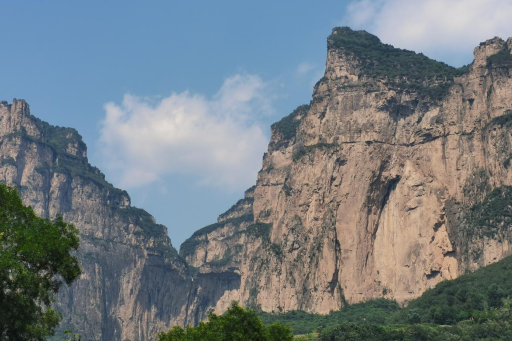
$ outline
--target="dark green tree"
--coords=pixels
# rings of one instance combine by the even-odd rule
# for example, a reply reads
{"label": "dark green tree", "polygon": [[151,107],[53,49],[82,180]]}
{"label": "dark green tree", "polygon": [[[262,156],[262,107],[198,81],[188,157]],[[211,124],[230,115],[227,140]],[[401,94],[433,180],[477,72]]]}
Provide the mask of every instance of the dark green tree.
{"label": "dark green tree", "polygon": [[60,316],[52,307],[54,297],[63,282],[69,284],[79,276],[81,271],[77,258],[71,253],[79,248],[79,239],[77,229],[64,221],[59,215],[54,221],[36,216],[32,208],[24,206],[18,194],[16,189],[0,184],[0,340],[16,341],[21,340],[45,340],[45,336],[52,335],[60,320]]}
{"label": "dark green tree", "polygon": [[495,308],[499,308],[503,306],[503,298],[507,296],[506,295],[503,290],[498,284],[494,283],[489,286],[489,288],[487,294],[489,307]]}
{"label": "dark green tree", "polygon": [[407,322],[411,324],[417,324],[421,323],[421,318],[420,314],[419,314],[415,311],[411,311],[407,316]]}
{"label": "dark green tree", "polygon": [[475,310],[480,311],[484,309],[484,296],[479,293],[474,291],[470,291],[468,294],[466,302],[464,303],[464,307],[469,311]]}
{"label": "dark green tree", "polygon": [[180,327],[176,326],[166,333],[161,332],[158,336],[158,341],[208,341],[212,340],[221,341],[293,341],[293,335],[292,330],[288,327],[279,323],[275,323],[267,328],[253,310],[246,310],[238,305],[235,301],[224,315],[218,315],[211,313],[208,316],[208,322],[202,322],[195,328],[189,326],[184,329]]}
{"label": "dark green tree", "polygon": [[269,335],[269,340],[276,341],[293,341],[294,338],[292,329],[289,326],[278,323],[274,323],[268,327]]}

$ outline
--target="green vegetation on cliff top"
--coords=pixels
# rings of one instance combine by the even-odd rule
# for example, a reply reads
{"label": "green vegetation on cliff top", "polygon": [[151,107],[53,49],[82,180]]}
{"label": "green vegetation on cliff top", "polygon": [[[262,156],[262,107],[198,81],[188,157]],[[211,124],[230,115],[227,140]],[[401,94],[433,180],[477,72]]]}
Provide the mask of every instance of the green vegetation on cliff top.
{"label": "green vegetation on cliff top", "polygon": [[249,214],[226,220],[222,222],[215,223],[204,227],[194,232],[191,237],[186,240],[181,244],[180,249],[180,255],[185,258],[195,252],[196,247],[204,241],[198,239],[198,238],[214,231],[218,229],[223,227],[228,224],[239,224],[245,222],[253,222],[254,218],[252,214]]}
{"label": "green vegetation on cliff top", "polygon": [[39,130],[43,136],[43,140],[47,142],[58,154],[67,153],[67,150],[70,143],[72,144],[81,145],[85,151],[85,145],[83,142],[82,137],[77,130],[73,128],[54,126],[30,114],[30,117]]}
{"label": "green vegetation on cliff top", "polygon": [[77,150],[85,151],[86,147],[80,134],[73,128],[54,126],[32,115],[28,115],[42,134],[41,139],[37,139],[27,134],[22,126],[22,130],[14,132],[5,136],[5,138],[12,138],[20,136],[30,141],[50,147],[55,153],[52,165],[39,165],[36,169],[39,173],[51,172],[67,174],[73,177],[80,177],[93,182],[99,186],[108,189],[118,200],[121,197],[129,197],[128,193],[124,190],[119,189],[115,187],[105,179],[105,175],[96,167],[89,164],[87,158],[80,155],[77,156],[69,153],[67,148],[71,145],[77,147]]}
{"label": "green vegetation on cliff top", "polygon": [[271,129],[274,133],[279,135],[280,138],[278,142],[271,141],[271,145],[275,142],[274,148],[278,148],[288,141],[295,137],[297,129],[301,121],[301,116],[305,115],[309,109],[310,105],[300,105],[289,115],[284,117],[279,121],[271,125]]}
{"label": "green vegetation on cliff top", "polygon": [[455,77],[467,72],[468,67],[456,68],[452,67],[442,62],[435,61],[420,53],[394,47],[391,45],[382,43],[379,38],[365,31],[354,31],[347,27],[339,27],[334,29],[332,34],[328,38],[328,49],[336,49],[354,56],[359,60],[363,74],[376,79],[383,79],[390,85],[403,90],[413,90],[428,96],[435,101],[441,99],[453,83]]}
{"label": "green vegetation on cliff top", "polygon": [[488,66],[497,66],[510,65],[512,62],[512,57],[511,50],[507,48],[506,48],[495,54],[490,56],[487,58]]}

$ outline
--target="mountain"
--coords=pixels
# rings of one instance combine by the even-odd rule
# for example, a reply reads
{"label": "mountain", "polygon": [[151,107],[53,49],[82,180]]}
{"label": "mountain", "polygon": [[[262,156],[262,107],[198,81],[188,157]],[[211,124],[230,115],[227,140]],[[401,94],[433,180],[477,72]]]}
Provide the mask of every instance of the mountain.
{"label": "mountain", "polygon": [[[220,218],[218,223],[198,231],[182,245],[180,253],[197,271],[195,285],[205,289],[191,300],[191,308],[198,307],[193,315],[202,318],[210,306],[220,313],[232,299],[267,312],[283,312],[295,310],[324,314],[341,309],[344,305],[384,297],[405,304],[439,283],[499,260],[512,253],[511,200],[512,171],[511,167],[512,85],[512,39],[495,38],[480,44],[474,51],[475,59],[469,66],[457,69],[410,51],[394,48],[369,33],[336,27],[329,37],[325,76],[315,85],[312,102],[299,108],[272,126],[271,139],[255,188]],[[216,293],[214,283],[223,283],[225,290]]]}
{"label": "mountain", "polygon": [[85,340],[152,340],[157,332],[173,325],[198,324],[211,308],[222,314],[233,300],[265,312],[301,311],[326,314],[350,304],[384,297],[405,305],[436,284],[498,261],[511,253],[512,161],[512,40],[490,39],[474,49],[475,59],[469,66],[457,69],[415,53],[386,45],[369,33],[336,27],[329,37],[325,76],[314,86],[313,99],[272,126],[271,138],[256,185],[245,192],[245,197],[218,218],[217,222],[195,232],[181,247],[178,255],[165,231],[146,211],[132,207],[127,193],[109,184],[102,173],[88,163],[85,145],[76,130],[52,126],[31,115],[26,101],[0,102],[0,181],[17,186],[22,198],[42,217],[53,217],[58,213],[80,230],[82,242],[78,255],[84,272],[78,281],[58,294],[58,307],[64,315],[62,328],[81,333]]}
{"label": "mountain", "polygon": [[191,283],[186,264],[179,256],[171,244],[164,226],[156,224],[154,219],[146,211],[130,206],[130,198],[126,192],[113,187],[99,170],[88,163],[85,145],[76,130],[52,126],[31,115],[28,104],[23,100],[15,100],[11,104],[0,101],[0,181],[17,186],[24,203],[31,205],[37,214],[43,217],[53,217],[59,212],[67,222],[74,224],[80,231],[81,245],[78,255],[84,273],[70,288],[64,287],[58,297],[58,308],[63,314],[62,329],[70,329],[82,335],[84,340],[152,340],[158,331],[168,328],[173,324],[184,324],[186,304]]}

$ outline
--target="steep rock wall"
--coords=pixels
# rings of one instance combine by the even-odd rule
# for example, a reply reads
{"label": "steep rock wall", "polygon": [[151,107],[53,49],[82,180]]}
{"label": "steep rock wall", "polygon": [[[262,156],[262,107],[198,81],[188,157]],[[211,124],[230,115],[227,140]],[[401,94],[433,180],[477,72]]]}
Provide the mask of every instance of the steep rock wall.
{"label": "steep rock wall", "polygon": [[38,215],[51,218],[60,213],[66,221],[75,225],[80,231],[81,245],[78,255],[83,271],[79,279],[70,287],[64,287],[58,298],[58,308],[63,314],[62,329],[70,329],[81,334],[84,340],[152,340],[158,331],[167,328],[172,324],[183,324],[186,313],[186,304],[191,284],[186,265],[171,244],[164,226],[156,224],[153,218],[143,210],[130,206],[130,198],[126,192],[115,188],[105,180],[103,174],[96,168],[89,165],[86,154],[86,147],[75,129],[54,127],[30,115],[28,104],[23,100],[15,100],[10,104],[0,101],[0,181],[17,187],[24,202],[32,206]]}
{"label": "steep rock wall", "polygon": [[179,256],[168,239],[165,227],[157,224],[147,212],[130,206],[129,195],[106,182],[101,172],[88,164],[85,145],[75,129],[52,127],[30,115],[26,101],[0,102],[0,180],[17,186],[25,203],[31,205],[40,216],[52,218],[58,213],[79,228],[82,240],[79,256],[84,272],[78,281],[59,295],[58,304],[64,316],[63,328],[80,332],[86,340],[151,340],[158,331],[174,325],[195,324],[204,319],[209,309],[224,312],[232,300],[270,312],[296,310],[323,313],[342,308],[346,304],[384,296],[405,303],[441,281],[488,264],[511,254],[512,178],[511,166],[512,88],[512,38],[505,42],[497,37],[475,48],[475,61],[465,70],[456,70],[422,56],[385,45],[368,33],[336,28],[330,36],[325,76],[314,87],[313,100],[272,126],[272,137],[255,187],[248,190],[245,197],[220,217],[217,223],[201,229],[182,245]]}
{"label": "steep rock wall", "polygon": [[233,300],[239,300],[239,291],[241,280],[240,267],[244,253],[244,246],[252,239],[251,232],[254,228],[253,204],[254,187],[247,190],[244,197],[223,214],[219,216],[217,223],[207,226],[197,231],[181,245],[180,254],[187,262],[191,271],[194,275],[187,310],[187,315],[185,323],[194,325],[206,318],[207,312],[211,309],[222,312],[226,310]]}
{"label": "steep rock wall", "polygon": [[[316,84],[310,105],[301,107],[273,127],[271,141],[259,173],[252,206],[255,226],[265,226],[249,239],[228,242],[204,240],[196,255],[236,246],[243,249],[240,261],[233,266],[240,275],[240,287],[230,293],[244,304],[272,312],[295,310],[323,313],[342,308],[346,302],[353,303],[380,297],[395,299],[404,304],[438,283],[498,260],[512,253],[510,221],[502,217],[498,223],[484,217],[485,208],[508,196],[507,186],[512,184],[511,158],[512,86],[512,40],[492,39],[474,49],[475,60],[469,67],[457,70],[412,52],[395,49],[367,33],[338,27],[330,37],[325,76]],[[209,305],[221,312],[222,308],[213,302]],[[480,210],[479,218],[473,213]]]}

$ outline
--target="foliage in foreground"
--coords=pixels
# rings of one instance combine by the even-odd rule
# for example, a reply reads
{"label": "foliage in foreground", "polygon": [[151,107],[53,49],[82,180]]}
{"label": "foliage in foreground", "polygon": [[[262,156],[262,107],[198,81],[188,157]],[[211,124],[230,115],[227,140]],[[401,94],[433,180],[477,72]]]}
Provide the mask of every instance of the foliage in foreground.
{"label": "foliage in foreground", "polygon": [[184,329],[175,325],[168,333],[160,333],[158,336],[158,341],[208,341],[212,340],[221,341],[293,341],[293,335],[290,328],[279,323],[275,323],[267,327],[262,322],[253,310],[246,310],[238,305],[235,301],[225,314],[219,316],[213,313],[208,314],[208,323],[202,322],[195,328],[188,326]]}
{"label": "foliage in foreground", "polygon": [[53,221],[37,217],[31,208],[24,206],[18,194],[16,189],[0,184],[0,340],[45,340],[45,336],[52,335],[60,320],[60,316],[51,306],[54,301],[54,297],[63,282],[69,284],[80,275],[81,271],[77,257],[70,254],[79,248],[78,232],[75,227],[64,222],[60,216]]}

